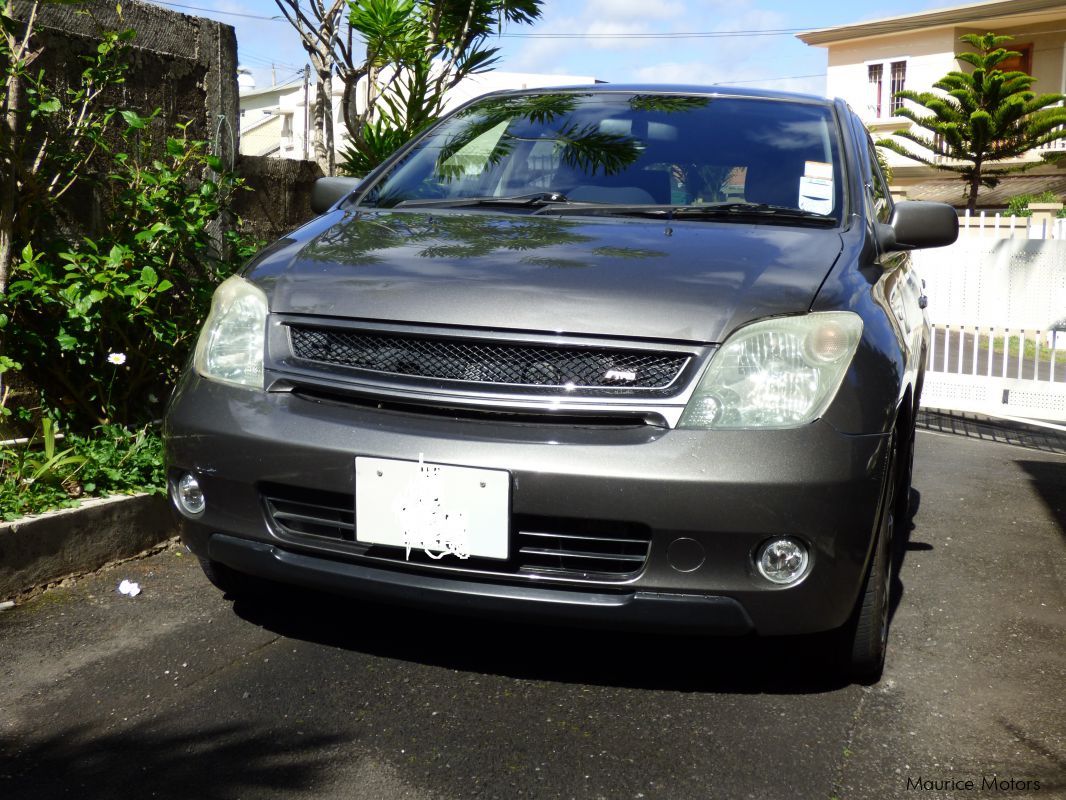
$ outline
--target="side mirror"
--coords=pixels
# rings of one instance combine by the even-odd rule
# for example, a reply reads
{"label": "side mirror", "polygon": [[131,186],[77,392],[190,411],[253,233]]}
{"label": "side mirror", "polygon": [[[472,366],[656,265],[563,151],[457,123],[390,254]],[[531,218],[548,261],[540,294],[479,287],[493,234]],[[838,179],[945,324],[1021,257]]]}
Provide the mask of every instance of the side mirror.
{"label": "side mirror", "polygon": [[894,251],[947,246],[954,243],[958,237],[958,215],[953,207],[944,203],[921,201],[902,201],[894,205],[893,213],[887,225],[878,225],[878,234],[884,251]]}
{"label": "side mirror", "polygon": [[358,189],[362,182],[362,178],[340,177],[324,177],[316,180],[312,188],[310,203],[312,211],[316,214],[322,214],[329,210],[332,206]]}

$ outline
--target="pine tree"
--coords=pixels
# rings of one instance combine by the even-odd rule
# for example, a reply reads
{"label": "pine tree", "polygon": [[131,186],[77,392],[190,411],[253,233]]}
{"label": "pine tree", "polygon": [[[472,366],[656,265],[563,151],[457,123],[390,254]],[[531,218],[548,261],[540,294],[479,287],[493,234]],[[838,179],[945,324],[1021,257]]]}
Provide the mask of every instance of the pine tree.
{"label": "pine tree", "polygon": [[909,141],[922,149],[916,150],[894,139],[882,139],[876,144],[910,159],[947,171],[959,173],[968,190],[967,208],[974,212],[980,186],[995,187],[1001,175],[1027,170],[1042,163],[1033,161],[1003,166],[1002,162],[1018,158],[1039,147],[1066,137],[1066,109],[1059,105],[1065,96],[1057,93],[1037,94],[1032,91],[1033,77],[1021,71],[1003,71],[997,67],[1006,60],[1020,55],[1001,46],[1013,37],[988,33],[983,35],[967,34],[960,38],[979,51],[956,54],[957,59],[973,66],[972,72],[952,71],[932,85],[942,93],[903,90],[895,95],[923,108],[927,114],[904,105],[897,113],[928,133],[912,129],[896,130],[892,136]]}

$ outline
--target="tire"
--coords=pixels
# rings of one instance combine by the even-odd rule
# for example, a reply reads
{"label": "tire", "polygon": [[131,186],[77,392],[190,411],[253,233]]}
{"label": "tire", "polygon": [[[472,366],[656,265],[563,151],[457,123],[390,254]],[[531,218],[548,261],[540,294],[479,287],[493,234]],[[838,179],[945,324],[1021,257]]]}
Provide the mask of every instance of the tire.
{"label": "tire", "polygon": [[862,594],[848,629],[850,635],[846,639],[848,650],[847,662],[851,676],[859,683],[872,684],[880,680],[883,671],[887,647],[890,606],[890,594],[892,563],[891,549],[897,511],[896,492],[899,481],[897,457],[899,453],[897,439],[893,434],[880,523]]}
{"label": "tire", "polygon": [[199,558],[200,565],[209,582],[225,594],[235,598],[242,598],[253,597],[262,592],[263,586],[260,580],[252,576],[233,569],[219,562],[204,558]]}
{"label": "tire", "polygon": [[916,424],[925,372],[919,374],[910,410],[905,419],[905,439],[901,448],[898,484],[896,499],[896,521],[898,525],[907,526],[910,521],[912,511],[911,492],[916,435]]}

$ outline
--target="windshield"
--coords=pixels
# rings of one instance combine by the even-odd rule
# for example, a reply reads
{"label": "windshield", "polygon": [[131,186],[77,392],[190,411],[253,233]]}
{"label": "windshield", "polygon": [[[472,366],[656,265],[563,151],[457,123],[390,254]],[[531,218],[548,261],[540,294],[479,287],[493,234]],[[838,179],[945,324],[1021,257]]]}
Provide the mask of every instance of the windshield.
{"label": "windshield", "polygon": [[749,204],[795,211],[840,221],[844,194],[836,126],[829,108],[797,101],[667,94],[585,93],[562,92],[487,98],[446,119],[369,189],[360,204],[381,207],[459,203],[466,200],[523,207],[538,203],[680,207]]}

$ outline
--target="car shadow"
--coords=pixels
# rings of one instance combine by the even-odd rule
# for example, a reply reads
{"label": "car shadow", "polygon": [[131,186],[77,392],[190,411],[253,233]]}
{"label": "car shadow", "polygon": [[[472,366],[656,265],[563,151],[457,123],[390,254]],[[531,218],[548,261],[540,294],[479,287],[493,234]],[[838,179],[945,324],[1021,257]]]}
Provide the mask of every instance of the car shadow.
{"label": "car shadow", "polygon": [[915,519],[921,504],[921,493],[912,487],[910,491],[909,517],[901,524],[896,525],[893,539],[892,554],[893,566],[889,600],[889,609],[890,623],[903,599],[905,588],[901,578],[901,571],[908,552],[923,551],[929,551],[933,549],[932,545],[927,543],[912,541],[912,535],[916,528]]}
{"label": "car shadow", "polygon": [[838,666],[839,638],[833,635],[769,638],[655,634],[513,622],[389,606],[288,587],[278,587],[266,597],[235,600],[234,611],[245,620],[284,637],[386,658],[432,665],[453,670],[531,680],[693,692],[766,693],[817,693],[841,689],[850,683]]}

